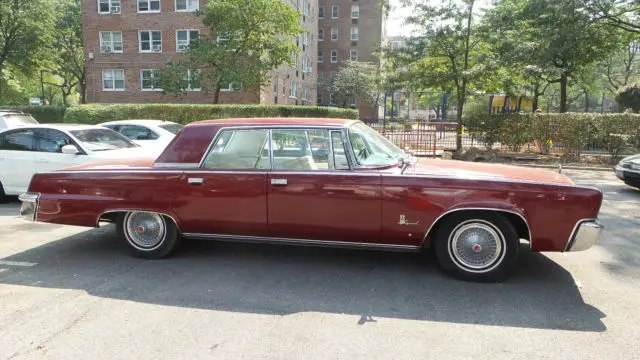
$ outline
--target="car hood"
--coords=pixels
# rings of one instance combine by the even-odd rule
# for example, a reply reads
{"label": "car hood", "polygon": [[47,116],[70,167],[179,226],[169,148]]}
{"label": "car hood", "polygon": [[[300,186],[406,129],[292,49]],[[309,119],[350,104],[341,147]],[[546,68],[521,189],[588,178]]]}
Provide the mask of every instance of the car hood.
{"label": "car hood", "polygon": [[636,155],[629,156],[624,158],[619,162],[623,163],[629,163],[640,164],[640,154],[636,154]]}
{"label": "car hood", "polygon": [[416,165],[406,170],[404,175],[412,175],[454,177],[464,179],[508,180],[514,180],[557,184],[572,185],[573,183],[567,176],[552,171],[536,168],[531,168],[497,164],[491,164],[450,160],[421,160]]}

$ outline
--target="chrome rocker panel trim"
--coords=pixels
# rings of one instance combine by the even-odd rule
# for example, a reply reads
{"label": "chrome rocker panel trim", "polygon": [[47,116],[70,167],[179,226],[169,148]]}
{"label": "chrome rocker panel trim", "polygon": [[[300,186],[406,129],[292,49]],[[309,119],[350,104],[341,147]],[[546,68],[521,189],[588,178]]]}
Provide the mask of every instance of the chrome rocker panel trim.
{"label": "chrome rocker panel trim", "polygon": [[203,239],[236,242],[259,243],[279,244],[320,247],[353,248],[366,249],[389,250],[414,252],[420,250],[419,246],[388,244],[367,243],[319,240],[284,238],[266,237],[233,235],[211,234],[183,233],[184,237],[196,239]]}

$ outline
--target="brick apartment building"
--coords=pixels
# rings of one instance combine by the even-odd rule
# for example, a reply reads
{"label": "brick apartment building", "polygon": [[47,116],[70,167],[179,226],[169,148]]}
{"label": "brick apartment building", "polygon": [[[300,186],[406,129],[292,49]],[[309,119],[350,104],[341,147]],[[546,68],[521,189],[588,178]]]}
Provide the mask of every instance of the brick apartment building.
{"label": "brick apartment building", "polygon": [[[163,68],[169,63],[184,56],[183,51],[191,39],[205,33],[206,29],[200,19],[192,12],[204,7],[207,0],[85,0],[83,11],[83,30],[87,79],[87,101],[91,103],[212,103],[213,95],[195,87],[179,98],[172,94],[165,94],[152,87],[153,70]],[[299,9],[303,15],[301,21],[306,30],[296,41],[301,48],[296,66],[284,66],[273,73],[272,84],[261,89],[241,89],[236,85],[231,84],[220,92],[219,103],[270,104],[315,104],[316,95],[317,18],[318,0],[290,0],[293,6]]]}
{"label": "brick apartment building", "polygon": [[[342,63],[347,60],[365,62],[378,63],[378,59],[374,54],[375,48],[380,45],[384,37],[385,19],[378,0],[319,0],[318,9],[318,52],[317,56],[318,68],[318,81],[320,85],[324,79],[330,79],[340,68]],[[352,105],[360,110],[360,118],[369,119],[377,116],[373,112],[373,104],[359,104],[354,100]],[[318,105],[333,105],[330,94],[325,91],[319,91],[317,101]]]}

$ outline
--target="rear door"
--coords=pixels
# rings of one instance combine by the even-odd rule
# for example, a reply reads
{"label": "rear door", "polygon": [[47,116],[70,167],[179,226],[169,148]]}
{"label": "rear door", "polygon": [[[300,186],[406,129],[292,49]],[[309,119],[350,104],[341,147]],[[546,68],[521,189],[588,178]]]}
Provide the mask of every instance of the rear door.
{"label": "rear door", "polygon": [[268,147],[268,129],[227,129],[220,132],[199,169],[186,169],[184,182],[179,188],[174,201],[174,210],[180,220],[182,232],[194,235],[224,235],[264,237],[268,235],[266,200],[266,184],[267,170],[270,166]]}
{"label": "rear door", "polygon": [[6,194],[11,195],[17,195],[26,192],[32,176],[37,172],[37,164],[35,161],[36,153],[35,151],[36,147],[34,134],[35,130],[31,129],[20,129],[6,132],[0,135],[0,180]]}
{"label": "rear door", "polygon": [[380,241],[381,225],[381,178],[378,171],[350,171],[341,131],[324,129],[272,129],[273,169],[269,174],[267,185],[268,191],[268,207],[269,233],[270,237],[309,240],[317,240],[356,243],[376,243]]}

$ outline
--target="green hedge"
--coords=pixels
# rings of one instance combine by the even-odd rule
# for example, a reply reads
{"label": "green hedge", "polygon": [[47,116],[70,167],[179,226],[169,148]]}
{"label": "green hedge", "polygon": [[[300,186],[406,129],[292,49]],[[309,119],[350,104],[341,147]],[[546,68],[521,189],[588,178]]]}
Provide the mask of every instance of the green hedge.
{"label": "green hedge", "polygon": [[4,106],[0,107],[4,109],[10,109],[19,110],[23,112],[31,114],[38,122],[43,123],[62,123],[65,115],[66,107],[62,106],[47,106]]}
{"label": "green hedge", "polygon": [[359,114],[356,110],[348,109],[308,106],[234,105],[149,104],[124,104],[102,105],[93,104],[70,107],[65,114],[64,122],[71,123],[95,124],[108,121],[131,119],[154,119],[172,121],[183,124],[201,120],[246,117],[317,117],[357,119]]}
{"label": "green hedge", "polygon": [[536,141],[541,143],[543,152],[549,152],[549,144],[555,148],[561,147],[564,152],[574,155],[578,155],[588,147],[603,150],[616,158],[624,153],[631,153],[640,151],[640,114],[602,114],[580,113],[566,113],[564,114],[509,114],[477,116],[466,121],[465,125],[467,129],[480,137],[488,148],[500,142],[514,151],[519,150],[522,145]]}

